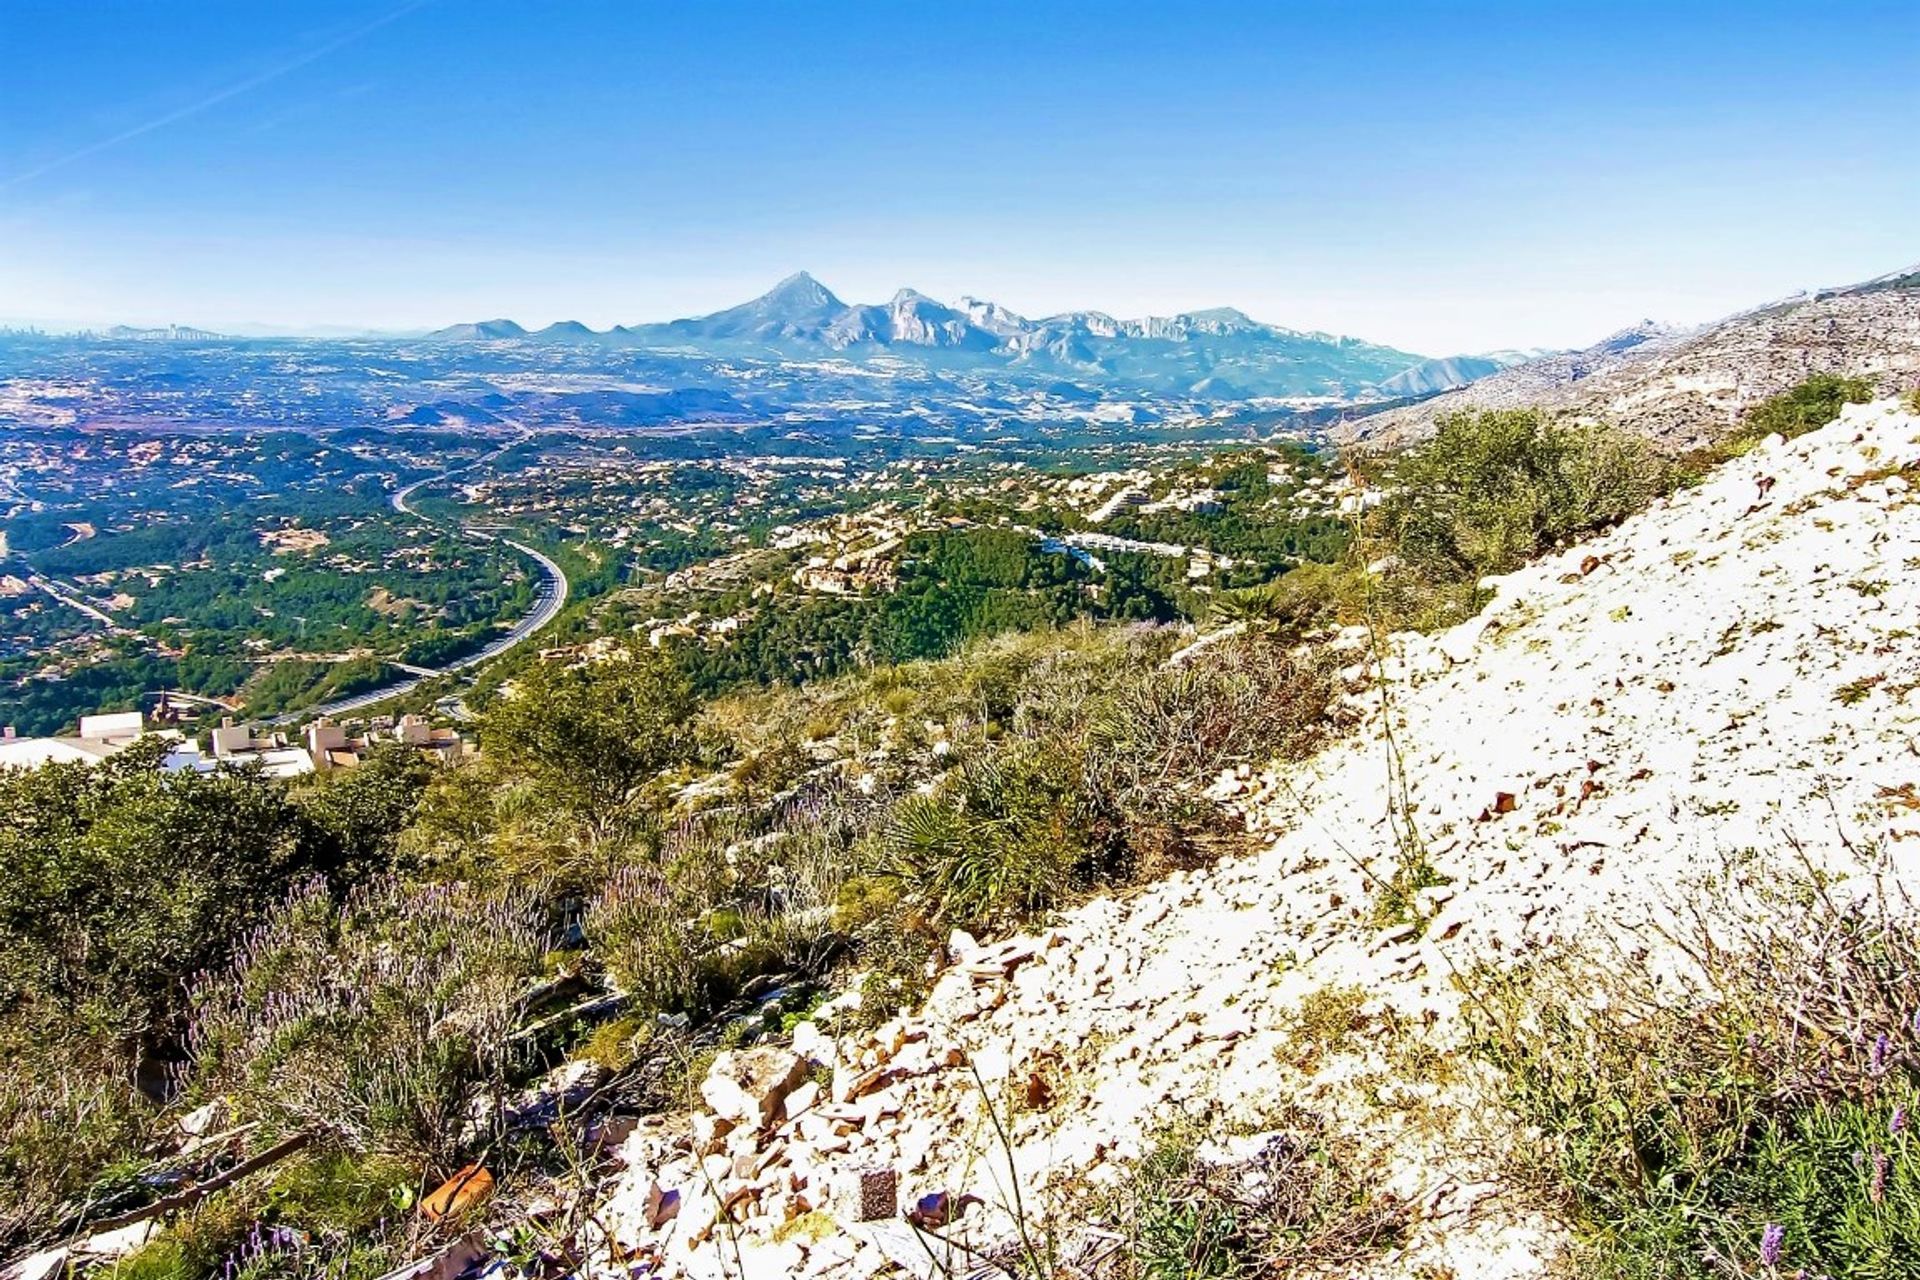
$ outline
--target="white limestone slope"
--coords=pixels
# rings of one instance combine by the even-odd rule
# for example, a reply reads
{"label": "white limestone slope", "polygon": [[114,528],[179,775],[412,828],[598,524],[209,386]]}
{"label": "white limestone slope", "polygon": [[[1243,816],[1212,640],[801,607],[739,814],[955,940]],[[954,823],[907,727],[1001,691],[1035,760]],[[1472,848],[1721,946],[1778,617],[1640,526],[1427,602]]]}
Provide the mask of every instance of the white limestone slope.
{"label": "white limestone slope", "polygon": [[[1032,1213],[1068,1182],[1111,1180],[1174,1110],[1210,1101],[1253,1121],[1290,1102],[1321,1111],[1378,1157],[1374,1176],[1411,1207],[1412,1239],[1353,1275],[1538,1276],[1556,1251],[1561,1231],[1498,1182],[1499,1123],[1471,1104],[1472,1091],[1406,1069],[1406,1044],[1454,1047],[1461,1013],[1451,974],[1660,917],[1699,872],[1799,843],[1817,858],[1883,843],[1903,875],[1920,868],[1920,743],[1920,500],[1901,471],[1920,474],[1920,420],[1886,402],[1849,408],[1837,423],[1792,443],[1773,441],[1612,533],[1506,577],[1484,616],[1440,637],[1394,637],[1386,673],[1362,694],[1373,713],[1364,731],[1298,768],[1218,784],[1268,842],[1264,852],[1069,911],[1047,932],[960,956],[918,1014],[840,1041],[805,1028],[795,1047],[833,1070],[833,1084],[814,1101],[805,1086],[765,1130],[702,1123],[697,1152],[684,1118],[646,1127],[628,1143],[629,1172],[606,1208],[608,1228],[626,1244],[659,1252],[663,1274],[873,1275],[911,1258],[896,1223],[862,1221],[847,1192],[864,1169],[892,1171],[896,1205],[936,1191],[983,1198],[960,1226],[979,1242],[1007,1236],[1014,1186]],[[1423,898],[1433,918],[1420,939],[1372,925],[1370,877],[1392,874],[1385,721],[1405,763],[1406,795],[1434,864],[1452,883]],[[1317,1054],[1292,1029],[1303,998],[1351,985],[1366,992],[1360,1034]],[[1012,1116],[1012,1161],[984,1123],[986,1098]],[[650,1227],[648,1193],[680,1193],[678,1216]],[[801,1232],[780,1225],[817,1209],[832,1216]],[[724,1199],[741,1225],[710,1228]]]}

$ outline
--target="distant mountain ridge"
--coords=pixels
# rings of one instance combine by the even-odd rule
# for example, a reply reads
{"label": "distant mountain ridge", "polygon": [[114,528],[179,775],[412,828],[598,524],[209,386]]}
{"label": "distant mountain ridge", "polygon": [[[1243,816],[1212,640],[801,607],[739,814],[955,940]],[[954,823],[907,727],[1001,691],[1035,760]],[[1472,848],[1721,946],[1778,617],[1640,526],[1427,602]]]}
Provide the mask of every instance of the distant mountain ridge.
{"label": "distant mountain ridge", "polygon": [[1032,320],[995,303],[967,297],[952,306],[907,288],[880,304],[848,304],[807,273],[800,271],[751,301],[703,316],[598,331],[567,321],[530,333],[510,320],[453,325],[426,335],[425,342],[514,341],[807,358],[892,356],[943,367],[999,369],[1218,399],[1301,397],[1354,398],[1410,394],[1381,388],[1418,367],[1434,366],[1414,379],[1423,394],[1449,388],[1501,366],[1476,356],[1439,361],[1364,340],[1264,324],[1233,308],[1207,309],[1170,316],[1123,320],[1095,311],[1074,311]]}
{"label": "distant mountain ridge", "polygon": [[1432,359],[1415,366],[1379,384],[1375,390],[1391,397],[1417,397],[1440,393],[1464,386],[1533,357],[1515,353],[1490,353],[1483,355],[1467,355]]}
{"label": "distant mountain ridge", "polygon": [[1857,284],[1802,293],[1750,308],[1709,324],[1685,329],[1643,321],[1581,350],[1558,353],[1510,367],[1416,404],[1350,420],[1334,431],[1337,438],[1394,446],[1424,437],[1441,415],[1466,410],[1537,407],[1580,420],[1608,421],[1676,448],[1708,440],[1730,429],[1749,406],[1820,372],[1865,378],[1887,395],[1920,385],[1920,266],[1893,272]]}

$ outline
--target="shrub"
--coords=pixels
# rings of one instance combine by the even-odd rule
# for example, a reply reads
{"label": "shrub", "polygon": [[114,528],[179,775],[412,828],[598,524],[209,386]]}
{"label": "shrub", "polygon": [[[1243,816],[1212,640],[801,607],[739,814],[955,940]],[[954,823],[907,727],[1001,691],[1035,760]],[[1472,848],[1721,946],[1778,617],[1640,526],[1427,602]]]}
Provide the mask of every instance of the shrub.
{"label": "shrub", "polygon": [[1302,563],[1266,586],[1224,591],[1214,597],[1210,616],[1218,622],[1243,624],[1248,630],[1296,640],[1319,629],[1359,615],[1364,607],[1365,582],[1349,559],[1337,564]]}
{"label": "shrub", "polygon": [[384,1157],[357,1158],[338,1150],[313,1150],[274,1170],[264,1186],[256,1181],[239,1183],[187,1209],[160,1234],[114,1269],[115,1280],[199,1280],[200,1276],[240,1280],[352,1280],[387,1273],[423,1248],[420,1225],[409,1211],[419,1191],[417,1176],[401,1163]]}
{"label": "shrub", "polygon": [[1374,531],[1404,570],[1433,586],[1464,585],[1468,610],[1477,605],[1477,582],[1484,576],[1507,572],[1562,542],[1620,521],[1672,487],[1674,467],[1644,442],[1606,428],[1565,426],[1551,421],[1537,410],[1499,410],[1443,417],[1433,438],[1409,451],[1392,467],[1393,494],[1379,509]]}
{"label": "shrub", "polygon": [[[648,863],[624,867],[611,878],[590,907],[582,923],[589,946],[623,992],[631,996],[643,1011],[676,1012],[697,1009],[707,1002],[706,960],[719,943],[706,916],[713,890],[697,883],[683,861],[676,876],[660,865]],[[712,868],[701,866],[702,879]]]}
{"label": "shrub", "polygon": [[1281,1127],[1259,1134],[1226,1130],[1207,1117],[1185,1119],[1164,1130],[1124,1183],[1095,1209],[1095,1217],[1111,1225],[1124,1242],[1112,1271],[1119,1280],[1226,1280],[1329,1270],[1358,1263],[1403,1241],[1407,1226],[1407,1211],[1390,1194],[1374,1189],[1351,1144],[1340,1141],[1321,1120],[1305,1112],[1282,1117]]}
{"label": "shrub", "polygon": [[[1480,983],[1485,1048],[1507,1074],[1512,1105],[1547,1137],[1539,1159],[1589,1238],[1580,1274],[1633,1278],[1813,1273],[1875,1277],[1920,1276],[1920,1154],[1908,1119],[1920,1105],[1920,933],[1879,903],[1836,900],[1816,879],[1750,897],[1735,919],[1678,936],[1693,970],[1678,986],[1659,977],[1650,959],[1584,964],[1569,958],[1520,977]],[[1727,886],[1708,887],[1723,902]]]}
{"label": "shrub", "polygon": [[527,986],[550,944],[536,895],[523,889],[488,895],[459,885],[410,888],[385,881],[356,892],[337,907],[316,884],[298,892],[271,914],[225,972],[198,988],[190,1040],[198,1067],[195,1089],[203,1095],[229,1094],[241,1114],[281,1130],[305,1129],[334,1135],[348,1148],[444,1165],[463,1140],[473,1101],[485,1089],[501,1086],[513,1057],[509,1034],[518,1023]]}
{"label": "shrub", "polygon": [[1070,760],[1043,752],[1035,743],[1021,742],[963,765],[929,794],[912,795],[899,803],[881,835],[884,871],[908,887],[938,925],[971,928],[1002,926],[1029,917],[1088,881],[1090,850],[1081,837],[1075,812],[1080,793]]}
{"label": "shrub", "polygon": [[422,1189],[419,1172],[404,1162],[385,1156],[358,1157],[340,1149],[323,1149],[307,1154],[276,1173],[259,1206],[260,1220],[283,1229],[279,1237],[283,1247],[291,1246],[310,1266],[291,1268],[302,1274],[364,1274],[394,1266],[403,1259],[391,1256],[387,1235],[397,1234],[391,1227],[409,1221],[409,1210]]}
{"label": "shrub", "polygon": [[1775,432],[1791,440],[1835,421],[1844,405],[1872,401],[1875,389],[1866,379],[1821,373],[1813,375],[1789,390],[1759,402],[1745,412],[1735,438],[1742,440],[1758,440]]}
{"label": "shrub", "polygon": [[296,876],[327,868],[310,830],[278,784],[258,774],[228,771],[208,775],[160,772],[158,750],[141,745],[97,766],[53,765],[30,771],[0,771],[0,1016],[29,1016],[43,1028],[51,1018],[127,1047],[157,1040],[183,1005],[185,983],[192,974],[223,959],[265,901],[277,900]]}
{"label": "shrub", "polygon": [[666,659],[642,644],[578,668],[536,662],[517,677],[513,690],[496,700],[480,721],[480,739],[504,777],[522,783],[532,804],[582,830],[595,843],[627,833],[632,820],[646,809],[640,791],[664,769],[690,758],[695,748],[690,722],[696,705],[685,679]]}
{"label": "shrub", "polygon": [[155,1108],[133,1087],[126,1073],[113,1061],[102,1061],[99,1047],[77,1037],[48,1037],[17,1028],[0,1037],[0,1189],[0,1249],[44,1234],[75,1215],[84,1204],[111,1198],[121,1185],[112,1168],[118,1162],[138,1167],[136,1155],[152,1132]]}
{"label": "shrub", "polygon": [[657,859],[622,867],[591,903],[582,926],[595,955],[644,1012],[709,1013],[755,975],[788,968],[817,973],[834,954],[832,907],[839,894],[851,832],[859,823],[855,807],[837,794],[815,794],[774,814],[763,831],[740,813],[701,814],[684,821],[669,833]]}
{"label": "shrub", "polygon": [[356,883],[386,872],[393,864],[401,836],[419,807],[421,795],[437,771],[417,749],[400,743],[381,744],[354,768],[317,776],[309,785],[293,793],[292,799],[303,816],[316,828],[316,838],[327,843],[327,862],[346,883]]}
{"label": "shrub", "polygon": [[1340,728],[1333,660],[1323,652],[1301,656],[1260,638],[1244,638],[1219,644],[1179,667],[1157,666],[1124,674],[1087,705],[1086,750],[1089,790],[1136,842],[1145,837],[1163,839],[1216,813],[1195,789],[1231,766],[1302,759]]}

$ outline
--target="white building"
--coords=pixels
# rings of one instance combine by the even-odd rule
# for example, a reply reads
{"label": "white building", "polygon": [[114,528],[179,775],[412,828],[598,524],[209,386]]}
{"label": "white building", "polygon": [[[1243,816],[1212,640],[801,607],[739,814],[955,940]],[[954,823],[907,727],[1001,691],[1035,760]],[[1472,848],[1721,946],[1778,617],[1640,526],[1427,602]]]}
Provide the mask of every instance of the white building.
{"label": "white building", "polygon": [[[149,735],[141,711],[82,716],[77,734],[29,738],[18,737],[10,725],[0,732],[0,768],[30,769],[53,763],[78,763],[91,766],[111,757]],[[164,767],[178,767],[174,760],[184,752],[198,755],[192,744],[181,742],[178,733],[165,731],[163,736],[174,743]]]}

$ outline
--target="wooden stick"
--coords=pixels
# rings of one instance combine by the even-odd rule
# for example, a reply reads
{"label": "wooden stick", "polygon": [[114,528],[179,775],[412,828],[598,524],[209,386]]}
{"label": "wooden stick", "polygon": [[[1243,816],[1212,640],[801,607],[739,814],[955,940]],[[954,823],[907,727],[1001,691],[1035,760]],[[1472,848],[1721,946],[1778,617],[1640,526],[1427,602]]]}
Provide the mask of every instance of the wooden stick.
{"label": "wooden stick", "polygon": [[193,1186],[119,1215],[87,1224],[80,1229],[91,1235],[118,1229],[189,1205],[251,1174],[276,1164],[307,1146],[312,1141],[313,1133],[303,1132],[286,1139],[263,1152]]}

